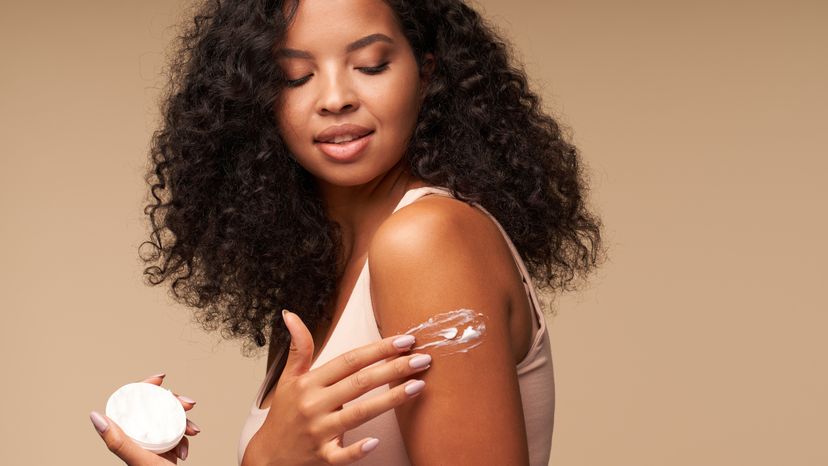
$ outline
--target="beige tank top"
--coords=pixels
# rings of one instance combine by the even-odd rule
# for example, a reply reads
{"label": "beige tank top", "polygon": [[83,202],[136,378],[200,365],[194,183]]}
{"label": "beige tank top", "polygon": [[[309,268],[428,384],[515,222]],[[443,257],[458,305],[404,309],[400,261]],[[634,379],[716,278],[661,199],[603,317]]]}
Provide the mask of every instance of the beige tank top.
{"label": "beige tank top", "polygon": [[[499,222],[479,204],[471,203],[492,219],[503,235],[521,274],[534,316],[532,320],[533,337],[531,347],[522,361],[516,365],[528,440],[530,466],[547,466],[550,454],[553,426],[555,393],[551,350],[546,322],[530,276],[518,252]],[[382,339],[375,321],[370,292],[370,273],[367,259],[340,318],[324,347],[311,367],[315,369],[344,352]],[[410,464],[403,440],[399,430],[394,410],[389,410],[344,434],[343,445],[347,446],[366,437],[372,436],[380,439],[378,446],[364,458],[352,464],[363,466],[405,466]],[[279,359],[277,355],[257,393],[249,414],[243,426],[238,445],[238,462],[240,466],[247,444],[264,422],[269,409],[259,409],[265,388],[269,386]],[[438,194],[451,197],[450,191],[444,187],[428,186],[408,190],[396,207],[394,212],[428,194]],[[388,384],[371,390],[345,406],[379,395],[388,390]]]}

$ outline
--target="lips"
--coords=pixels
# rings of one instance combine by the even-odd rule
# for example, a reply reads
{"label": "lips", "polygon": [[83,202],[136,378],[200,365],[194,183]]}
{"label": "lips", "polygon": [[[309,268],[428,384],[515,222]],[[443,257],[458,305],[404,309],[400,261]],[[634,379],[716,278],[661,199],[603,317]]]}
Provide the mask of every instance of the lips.
{"label": "lips", "polygon": [[327,128],[318,134],[315,138],[315,142],[326,143],[340,143],[358,139],[374,132],[373,130],[359,125],[351,124],[344,124],[342,125],[332,126]]}
{"label": "lips", "polygon": [[334,143],[319,142],[315,143],[316,147],[330,159],[338,163],[348,163],[356,161],[365,153],[373,138],[373,130],[364,136],[346,142]]}

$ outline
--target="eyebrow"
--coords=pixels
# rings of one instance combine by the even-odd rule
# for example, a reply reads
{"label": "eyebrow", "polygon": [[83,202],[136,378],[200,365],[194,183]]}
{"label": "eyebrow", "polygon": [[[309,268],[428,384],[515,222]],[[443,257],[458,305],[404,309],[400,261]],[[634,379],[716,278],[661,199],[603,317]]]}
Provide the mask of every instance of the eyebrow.
{"label": "eyebrow", "polygon": [[[347,45],[345,49],[346,53],[350,53],[354,51],[365,47],[376,42],[385,42],[393,45],[394,41],[388,36],[380,33],[376,33],[364,37],[353,42]],[[307,51],[288,48],[282,48],[276,51],[276,58],[291,58],[312,59],[313,55]]]}

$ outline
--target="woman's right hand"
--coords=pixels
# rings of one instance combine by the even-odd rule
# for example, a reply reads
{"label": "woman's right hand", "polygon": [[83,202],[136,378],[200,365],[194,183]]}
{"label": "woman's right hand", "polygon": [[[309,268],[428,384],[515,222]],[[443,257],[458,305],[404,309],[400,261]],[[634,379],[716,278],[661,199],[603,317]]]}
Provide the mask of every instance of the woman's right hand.
{"label": "woman's right hand", "polygon": [[[431,356],[414,354],[402,356],[414,343],[414,336],[394,336],[347,352],[311,371],[314,352],[314,343],[311,333],[296,314],[285,311],[282,315],[291,336],[289,355],[273,395],[269,411],[262,426],[251,439],[245,451],[241,466],[349,464],[367,455],[378,443],[378,439],[364,438],[346,447],[342,446],[343,433],[354,428],[418,395],[425,383],[421,381],[412,381],[397,386],[380,395],[343,408],[344,404],[377,387],[424,370],[430,367]],[[412,367],[409,363],[415,358],[423,364],[418,368]],[[401,348],[393,343],[401,339]],[[384,359],[384,363],[366,367]]]}

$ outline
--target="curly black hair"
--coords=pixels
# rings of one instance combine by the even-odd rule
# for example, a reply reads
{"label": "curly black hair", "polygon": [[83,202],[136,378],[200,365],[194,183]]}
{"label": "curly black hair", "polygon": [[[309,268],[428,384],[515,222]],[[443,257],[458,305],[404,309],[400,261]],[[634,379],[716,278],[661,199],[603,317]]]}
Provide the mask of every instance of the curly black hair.
{"label": "curly black hair", "polygon": [[[197,6],[192,24],[184,25],[168,68],[168,82],[161,99],[163,121],[152,137],[148,175],[150,238],[139,250],[148,284],[157,285],[169,279],[171,296],[196,309],[195,317],[208,332],[220,328],[223,338],[244,338],[243,353],[249,357],[270,340],[271,348],[287,345],[290,336],[279,316],[284,307],[298,314],[311,331],[331,317],[325,314],[335,296],[341,244],[340,226],[327,217],[311,175],[295,161],[279,135],[272,108],[286,80],[273,57],[274,46],[283,38],[298,3],[286,5],[284,0],[214,0]],[[586,183],[579,155],[554,119],[543,111],[540,98],[530,90],[524,70],[513,63],[510,47],[478,13],[460,0],[384,0],[392,8],[420,66],[426,53],[432,53],[436,61],[415,130],[403,159],[413,175],[431,185],[447,187],[457,199],[478,202],[498,219],[519,251],[540,290],[573,290],[576,275],[583,277],[602,261],[601,221],[586,208]]]}

